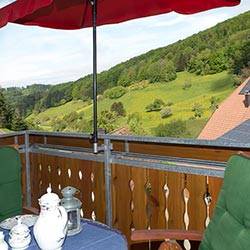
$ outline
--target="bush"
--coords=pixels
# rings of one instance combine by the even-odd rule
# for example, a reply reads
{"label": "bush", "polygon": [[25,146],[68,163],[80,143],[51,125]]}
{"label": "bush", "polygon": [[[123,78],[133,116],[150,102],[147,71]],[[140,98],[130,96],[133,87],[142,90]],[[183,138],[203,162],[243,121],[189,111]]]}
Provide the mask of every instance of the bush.
{"label": "bush", "polygon": [[188,82],[185,82],[184,87],[183,85],[183,90],[185,90],[189,88],[191,88],[192,84]]}
{"label": "bush", "polygon": [[113,99],[117,99],[124,95],[127,91],[125,87],[119,86],[117,86],[110,89],[107,89],[104,93],[104,97],[107,98]]}
{"label": "bush", "polygon": [[197,103],[195,103],[192,109],[192,110],[194,113],[195,117],[201,117],[203,113],[202,106],[201,104]]}
{"label": "bush", "polygon": [[160,112],[162,118],[167,118],[171,116],[172,115],[172,111],[171,108],[167,107],[165,108],[163,108]]}
{"label": "bush", "polygon": [[158,111],[159,111],[164,107],[165,103],[160,99],[155,99],[155,101],[151,104],[147,105],[145,109],[146,109],[147,112]]}
{"label": "bush", "polygon": [[180,119],[176,120],[174,120],[169,123],[163,124],[158,125],[155,129],[155,135],[161,137],[168,137],[183,138],[187,137],[188,133],[187,131],[186,122]]}

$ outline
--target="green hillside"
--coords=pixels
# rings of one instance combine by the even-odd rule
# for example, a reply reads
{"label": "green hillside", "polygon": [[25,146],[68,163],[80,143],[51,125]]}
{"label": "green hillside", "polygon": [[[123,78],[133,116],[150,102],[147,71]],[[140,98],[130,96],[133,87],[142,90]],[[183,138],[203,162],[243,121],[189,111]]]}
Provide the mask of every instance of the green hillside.
{"label": "green hillside", "polygon": [[[211,103],[210,101],[212,97],[217,98],[221,102],[233,91],[233,87],[231,76],[225,72],[212,75],[200,76],[186,72],[179,72],[176,80],[166,83],[162,83],[146,84],[145,88],[138,90],[131,90],[131,88],[127,88],[128,92],[118,99],[111,99],[102,97],[98,102],[98,117],[101,117],[101,111],[109,111],[111,106],[115,102],[122,102],[126,113],[126,117],[117,117],[113,123],[115,129],[125,125],[129,127],[127,123],[128,116],[134,113],[138,113],[141,118],[142,125],[147,135],[154,135],[154,128],[160,124],[170,123],[170,121],[180,119],[187,122],[187,125],[190,132],[190,137],[196,137],[211,115],[213,111],[210,107]],[[50,108],[36,115],[32,114],[28,119],[32,119],[37,124],[47,130],[53,130],[53,124],[57,118],[57,122],[70,114],[75,111],[81,115],[83,123],[88,124],[92,118],[92,105],[79,100],[67,103],[58,107]],[[146,112],[146,106],[154,102],[155,99],[160,99],[165,103],[172,103],[170,107],[172,111],[172,115],[167,118],[161,118],[160,112]],[[201,117],[194,117],[194,111],[191,111],[196,102],[201,105],[202,113]],[[191,86],[185,89],[183,88],[188,82]],[[64,129],[67,131],[70,125]],[[81,131],[84,132],[91,132],[89,131]],[[193,126],[195,129],[191,130]]]}
{"label": "green hillside", "polygon": [[[108,132],[125,125],[135,134],[139,135],[191,137],[196,138],[218,104],[224,100],[233,90],[233,86],[237,86],[250,75],[250,42],[249,38],[250,26],[250,10],[244,13],[220,23],[209,29],[205,30],[167,46],[153,50],[118,64],[111,68],[98,74],[97,79],[98,105],[98,126]],[[0,111],[4,119],[0,120],[0,127],[16,130],[22,130],[27,128],[36,129],[43,129],[55,131],[92,132],[93,125],[92,116],[92,75],[87,75],[74,82],[67,82],[54,85],[48,85],[34,84],[25,88],[8,88],[0,91],[7,101],[0,97],[4,103]],[[25,124],[24,117],[29,123]]]}

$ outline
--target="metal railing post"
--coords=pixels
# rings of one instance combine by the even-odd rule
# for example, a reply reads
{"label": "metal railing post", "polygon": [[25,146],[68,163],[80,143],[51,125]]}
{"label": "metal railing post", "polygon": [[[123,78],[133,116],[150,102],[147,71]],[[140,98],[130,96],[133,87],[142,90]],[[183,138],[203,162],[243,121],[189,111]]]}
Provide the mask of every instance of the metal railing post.
{"label": "metal railing post", "polygon": [[104,155],[105,163],[104,161],[105,173],[105,185],[106,203],[106,224],[111,227],[112,227],[112,195],[111,170],[111,163],[110,159],[112,147],[112,144],[110,143],[110,139],[104,139]]}
{"label": "metal railing post", "polygon": [[27,206],[31,206],[31,193],[30,170],[30,163],[29,146],[29,135],[26,131],[25,133],[25,161],[26,177],[26,194]]}

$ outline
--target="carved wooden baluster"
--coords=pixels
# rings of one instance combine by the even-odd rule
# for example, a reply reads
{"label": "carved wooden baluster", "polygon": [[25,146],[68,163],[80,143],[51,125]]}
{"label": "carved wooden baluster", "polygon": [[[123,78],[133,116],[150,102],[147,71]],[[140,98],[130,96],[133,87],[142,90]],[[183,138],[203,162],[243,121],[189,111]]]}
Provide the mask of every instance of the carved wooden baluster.
{"label": "carved wooden baluster", "polygon": [[[165,215],[166,229],[168,229],[169,214],[168,209],[168,204],[169,188],[167,182],[167,177],[166,175],[166,180],[164,186],[163,185],[163,190],[165,198],[165,209],[164,211]],[[165,242],[166,242],[170,239],[168,239],[166,237]]]}
{"label": "carved wooden baluster", "polygon": [[204,199],[206,207],[206,212],[205,227],[207,227],[210,221],[210,213],[209,209],[212,201],[212,197],[210,193],[209,192],[209,186],[208,175],[206,178],[206,191],[204,195]]}
{"label": "carved wooden baluster", "polygon": [[[188,205],[189,197],[190,197],[190,193],[186,186],[186,180],[187,182],[186,178],[187,178],[185,174],[185,186],[183,190],[183,195],[184,203],[185,207],[184,218],[185,229],[188,230],[189,224]],[[191,248],[191,246],[189,240],[185,239],[184,242],[184,246],[186,250],[190,250]]]}
{"label": "carved wooden baluster", "polygon": [[147,198],[146,210],[147,218],[147,229],[151,229],[150,225],[151,223],[151,214],[152,216],[150,202],[151,187],[151,183],[148,181],[147,181],[145,189],[146,190]]}
{"label": "carved wooden baluster", "polygon": [[[147,197],[146,211],[147,217],[147,229],[150,230],[151,228],[151,217],[152,215],[150,203],[151,189],[152,191],[151,184],[149,181],[149,171],[148,169],[147,176],[147,182],[145,186],[145,189]],[[151,241],[148,241],[148,250],[151,250]]]}
{"label": "carved wooden baluster", "polygon": [[166,181],[164,185],[163,190],[165,197],[165,203],[166,205],[164,213],[165,212],[166,229],[167,228],[168,228],[169,215],[168,208],[168,202],[169,192],[169,188],[167,184],[167,179],[166,177]]}
{"label": "carved wooden baluster", "polygon": [[[94,184],[95,176],[93,172],[91,172],[90,177],[91,184],[92,188],[91,195],[91,201],[94,206],[95,199]],[[94,209],[92,209],[91,216],[92,219],[95,220],[96,220],[96,215]]]}
{"label": "carved wooden baluster", "polygon": [[133,179],[131,179],[129,183],[130,187],[131,195],[131,200],[130,204],[131,214],[131,219],[130,230],[134,230],[135,229],[134,222],[134,208],[133,193],[135,185]]}

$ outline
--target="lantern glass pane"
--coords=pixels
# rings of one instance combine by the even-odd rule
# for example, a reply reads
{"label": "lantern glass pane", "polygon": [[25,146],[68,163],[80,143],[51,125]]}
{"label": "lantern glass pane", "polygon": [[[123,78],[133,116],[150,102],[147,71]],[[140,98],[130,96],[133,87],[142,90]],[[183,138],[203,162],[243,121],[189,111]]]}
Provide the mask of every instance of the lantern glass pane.
{"label": "lantern glass pane", "polygon": [[77,212],[76,210],[72,211],[69,211],[68,214],[68,229],[71,230],[76,229],[78,227]]}

